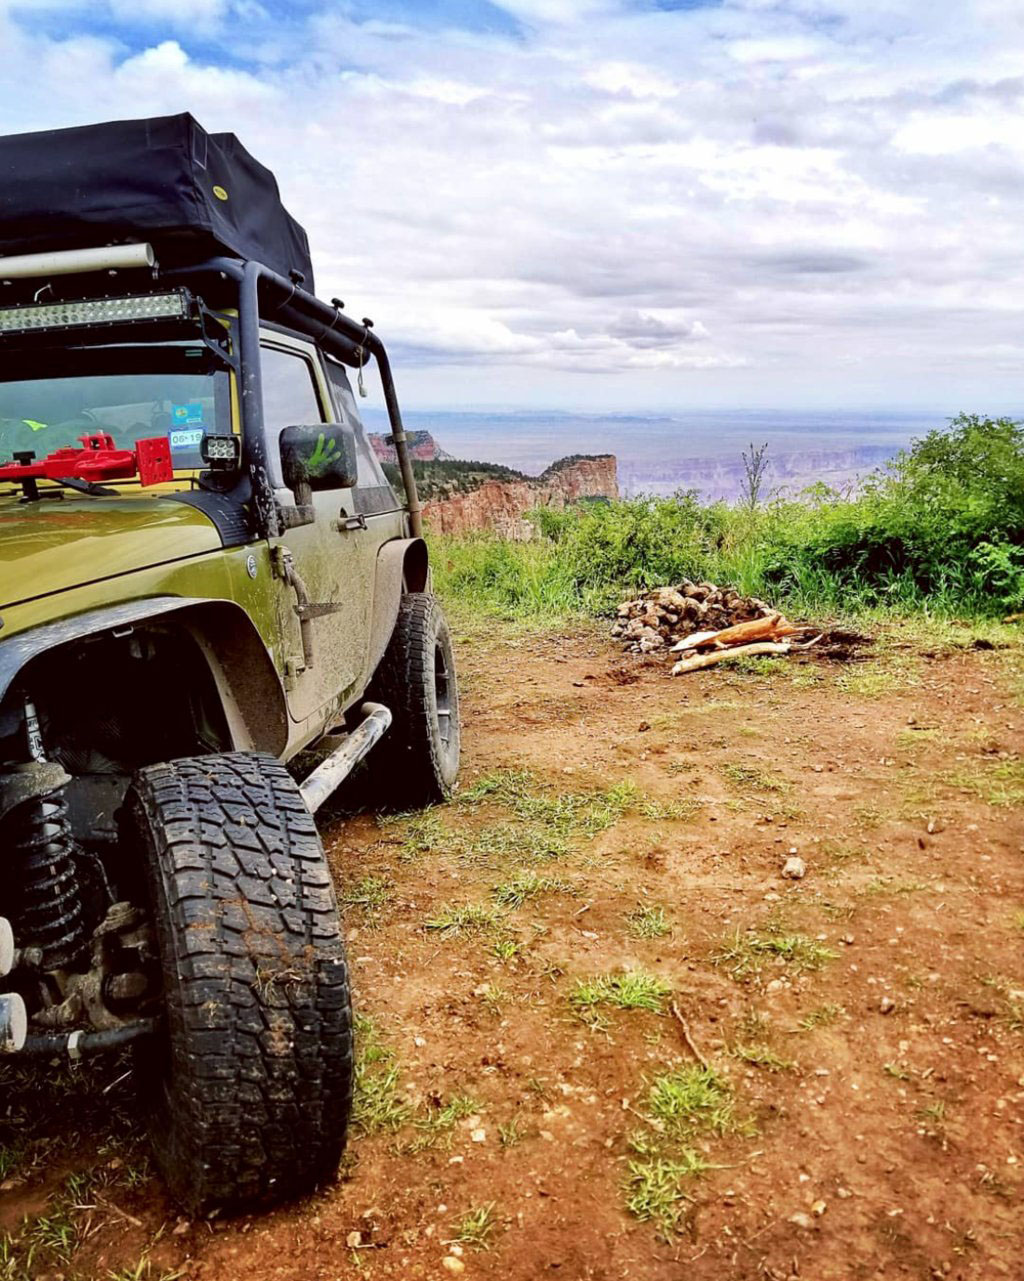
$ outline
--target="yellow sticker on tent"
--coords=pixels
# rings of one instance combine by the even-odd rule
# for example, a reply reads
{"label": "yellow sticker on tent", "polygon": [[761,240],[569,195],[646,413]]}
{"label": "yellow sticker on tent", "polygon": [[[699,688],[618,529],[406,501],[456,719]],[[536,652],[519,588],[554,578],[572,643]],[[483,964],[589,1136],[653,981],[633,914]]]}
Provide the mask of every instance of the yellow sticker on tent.
{"label": "yellow sticker on tent", "polygon": [[222,201],[227,201],[229,197],[226,189],[219,185],[215,185],[212,189],[214,196]]}

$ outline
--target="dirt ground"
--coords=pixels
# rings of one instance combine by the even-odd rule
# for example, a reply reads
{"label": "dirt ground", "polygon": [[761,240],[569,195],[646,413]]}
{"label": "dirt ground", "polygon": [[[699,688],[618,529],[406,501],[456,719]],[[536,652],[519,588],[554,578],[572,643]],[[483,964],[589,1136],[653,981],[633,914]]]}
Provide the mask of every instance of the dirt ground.
{"label": "dirt ground", "polygon": [[[715,1279],[1024,1278],[1024,711],[1022,647],[979,649],[892,631],[863,663],[782,662],[670,678],[662,661],[624,656],[596,629],[542,635],[460,628],[465,758],[460,798],[423,816],[380,822],[368,814],[327,826],[326,841],[346,911],[362,1058],[356,1123],[340,1180],[314,1198],[261,1218],[194,1224],[179,1217],[151,1170],[133,1109],[130,1061],[90,1066],[34,1089],[8,1067],[0,1110],[0,1278],[200,1278],[204,1281],[416,1277]],[[805,865],[800,880],[781,875],[790,855]]]}

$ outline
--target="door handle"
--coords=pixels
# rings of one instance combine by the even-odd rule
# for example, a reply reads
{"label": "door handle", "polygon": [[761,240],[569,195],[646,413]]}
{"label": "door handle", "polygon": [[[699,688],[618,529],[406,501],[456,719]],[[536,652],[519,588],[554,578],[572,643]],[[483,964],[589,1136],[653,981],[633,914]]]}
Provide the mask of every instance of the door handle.
{"label": "door handle", "polygon": [[355,515],[347,517],[342,517],[333,523],[338,532],[353,531],[359,529],[365,530],[368,528],[366,518],[364,514],[360,513]]}

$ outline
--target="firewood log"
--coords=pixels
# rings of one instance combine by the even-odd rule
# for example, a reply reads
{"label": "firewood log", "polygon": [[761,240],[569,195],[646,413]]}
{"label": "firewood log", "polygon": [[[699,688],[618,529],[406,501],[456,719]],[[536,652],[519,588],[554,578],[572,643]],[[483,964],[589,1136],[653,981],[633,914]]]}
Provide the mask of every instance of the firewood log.
{"label": "firewood log", "polygon": [[708,652],[693,654],[676,662],[672,668],[672,675],[682,674],[711,666],[726,660],[744,656],[769,655],[784,655],[789,653],[791,646],[787,641],[762,641],[754,643],[715,650]]}
{"label": "firewood log", "polygon": [[693,633],[677,642],[672,648],[671,652],[678,652],[691,649],[698,648],[712,641],[719,635],[719,631],[703,631]]}

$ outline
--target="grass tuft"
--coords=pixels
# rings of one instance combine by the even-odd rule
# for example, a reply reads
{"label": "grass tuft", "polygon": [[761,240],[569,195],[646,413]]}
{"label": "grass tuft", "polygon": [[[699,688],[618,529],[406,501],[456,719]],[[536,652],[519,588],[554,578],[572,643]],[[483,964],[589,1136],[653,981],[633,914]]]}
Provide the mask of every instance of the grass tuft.
{"label": "grass tuft", "polygon": [[626,1208],[641,1222],[654,1221],[666,1238],[672,1239],[679,1231],[683,1205],[689,1198],[683,1187],[685,1181],[701,1173],[709,1167],[698,1152],[691,1148],[681,1148],[673,1158],[650,1155],[628,1161],[624,1192]]}
{"label": "grass tuft", "polygon": [[837,953],[819,942],[801,934],[787,934],[780,931],[737,933],[713,955],[714,962],[726,968],[735,979],[744,979],[757,974],[766,962],[789,967],[798,972],[814,971],[823,967],[827,962],[836,958]]}
{"label": "grass tuft", "polygon": [[376,913],[389,901],[394,884],[387,878],[382,876],[366,875],[351,885],[344,888],[340,896],[343,905],[347,907],[361,907],[368,916]]}
{"label": "grass tuft", "polygon": [[444,904],[436,915],[425,922],[425,929],[438,932],[443,938],[454,937],[463,933],[475,933],[491,928],[498,922],[500,915],[497,909],[488,905],[471,903],[458,906]]}
{"label": "grass tuft", "polygon": [[649,939],[660,938],[668,934],[671,928],[667,920],[664,907],[641,905],[627,915],[628,932],[632,937],[640,939]]}
{"label": "grass tuft", "polygon": [[722,1134],[748,1129],[748,1123],[738,1122],[734,1117],[732,1091],[721,1075],[712,1068],[689,1065],[655,1077],[650,1086],[647,1105],[649,1117],[664,1133],[672,1137],[689,1137],[700,1131]]}
{"label": "grass tuft", "polygon": [[765,1068],[769,1071],[774,1072],[792,1071],[797,1067],[795,1062],[781,1057],[768,1045],[760,1043],[736,1044],[730,1052],[737,1058],[752,1065]]}
{"label": "grass tuft", "polygon": [[397,1131],[409,1119],[410,1111],[400,1094],[399,1082],[400,1072],[393,1051],[381,1044],[373,1021],[364,1015],[356,1014],[354,1020],[356,1045],[355,1083],[351,1121],[356,1130],[365,1134]]}
{"label": "grass tuft", "polygon": [[468,1212],[454,1224],[454,1233],[453,1242],[476,1249],[487,1250],[496,1227],[494,1216],[495,1202],[490,1202]]}
{"label": "grass tuft", "polygon": [[672,989],[660,979],[643,971],[633,970],[620,974],[606,975],[587,980],[578,980],[575,989],[569,994],[569,1003],[575,1013],[585,1022],[595,1024],[600,1021],[599,1008],[605,1006],[626,1010],[644,1010],[658,1014],[663,1013],[665,999]]}
{"label": "grass tuft", "polygon": [[727,780],[742,789],[763,792],[779,793],[789,790],[790,786],[787,780],[766,770],[753,766],[732,762],[726,762],[720,766],[720,771]]}
{"label": "grass tuft", "polygon": [[798,1027],[803,1031],[810,1031],[818,1027],[832,1025],[845,1015],[845,1009],[840,1005],[833,1003],[826,1003],[808,1012],[800,1021]]}
{"label": "grass tuft", "polygon": [[566,881],[529,871],[493,887],[492,896],[499,907],[510,910],[518,909],[528,900],[543,894],[552,892],[573,893],[573,888]]}

